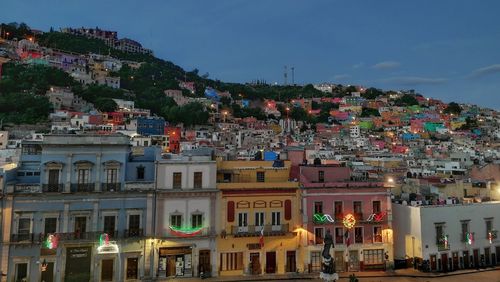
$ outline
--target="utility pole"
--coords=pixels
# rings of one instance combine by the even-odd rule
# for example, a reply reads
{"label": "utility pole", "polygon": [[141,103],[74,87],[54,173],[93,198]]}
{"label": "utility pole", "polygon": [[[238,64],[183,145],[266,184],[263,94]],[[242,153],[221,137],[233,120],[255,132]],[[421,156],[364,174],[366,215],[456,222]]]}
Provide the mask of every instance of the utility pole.
{"label": "utility pole", "polygon": [[296,68],[292,67],[291,66],[292,76],[292,85],[295,86],[294,79],[294,69]]}

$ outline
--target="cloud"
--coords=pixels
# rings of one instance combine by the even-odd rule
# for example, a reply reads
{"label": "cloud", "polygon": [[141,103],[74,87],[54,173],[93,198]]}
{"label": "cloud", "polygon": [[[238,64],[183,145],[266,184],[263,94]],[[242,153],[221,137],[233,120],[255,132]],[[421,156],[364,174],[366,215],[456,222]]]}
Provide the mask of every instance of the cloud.
{"label": "cloud", "polygon": [[500,64],[494,64],[489,66],[488,66],[476,69],[477,70],[472,71],[472,72],[469,76],[470,78],[474,78],[481,77],[496,73],[500,73]]}
{"label": "cloud", "polygon": [[351,67],[355,69],[356,69],[360,68],[364,66],[364,63],[362,62],[355,64]]}
{"label": "cloud", "polygon": [[423,77],[411,76],[407,76],[405,77],[393,77],[381,80],[382,82],[401,85],[408,86],[424,85],[429,84],[440,84],[444,83],[448,80],[444,78],[431,78]]}
{"label": "cloud", "polygon": [[401,65],[399,62],[393,61],[384,61],[379,63],[378,63],[372,66],[372,68],[377,69],[383,70],[392,69],[399,67]]}
{"label": "cloud", "polygon": [[333,78],[335,80],[343,80],[351,77],[350,75],[346,74],[336,74],[338,75],[334,75]]}

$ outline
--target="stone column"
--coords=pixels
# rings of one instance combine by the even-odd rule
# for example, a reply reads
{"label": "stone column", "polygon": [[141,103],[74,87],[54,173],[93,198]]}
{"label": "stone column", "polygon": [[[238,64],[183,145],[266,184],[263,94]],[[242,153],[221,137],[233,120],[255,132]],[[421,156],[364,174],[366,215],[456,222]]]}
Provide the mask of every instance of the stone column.
{"label": "stone column", "polygon": [[[92,223],[92,230],[89,231],[101,231],[98,229],[99,211],[99,203],[96,199],[96,202],[93,203]],[[113,236],[114,238],[114,235]]]}
{"label": "stone column", "polygon": [[69,219],[70,221],[69,214],[69,203],[65,203],[64,205],[64,209],[62,219],[63,224],[62,225],[62,230],[60,230],[64,233],[68,233],[69,231]]}

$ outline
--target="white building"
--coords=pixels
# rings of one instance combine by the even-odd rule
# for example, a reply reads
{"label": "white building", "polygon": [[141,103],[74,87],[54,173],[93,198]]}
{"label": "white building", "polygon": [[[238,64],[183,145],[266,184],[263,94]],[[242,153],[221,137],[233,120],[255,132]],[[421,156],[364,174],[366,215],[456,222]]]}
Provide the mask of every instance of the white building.
{"label": "white building", "polygon": [[360,131],[360,127],[357,125],[352,125],[354,126],[350,126],[350,137],[352,138],[356,138],[360,137],[361,132]]}
{"label": "white building", "polygon": [[436,205],[428,206],[409,206],[397,204],[393,204],[393,217],[395,258],[414,258],[418,261],[427,261],[431,271],[447,271],[500,263],[500,242],[497,231],[500,227],[500,202],[484,202],[473,204]]}
{"label": "white building", "polygon": [[217,195],[216,182],[216,163],[210,155],[211,151],[200,154],[198,149],[197,151],[192,151],[187,155],[165,155],[157,164],[157,189],[158,193],[155,208],[157,216],[156,221],[155,236],[158,240],[155,246],[154,268],[156,277],[199,277],[201,273],[217,275],[216,230],[218,212],[216,208]]}

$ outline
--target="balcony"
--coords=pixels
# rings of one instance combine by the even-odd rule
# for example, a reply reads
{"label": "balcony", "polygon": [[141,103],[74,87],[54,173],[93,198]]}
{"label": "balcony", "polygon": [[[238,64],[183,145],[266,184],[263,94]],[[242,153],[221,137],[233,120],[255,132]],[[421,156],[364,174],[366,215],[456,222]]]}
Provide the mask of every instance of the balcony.
{"label": "balcony", "polygon": [[263,228],[264,232],[264,236],[280,236],[284,235],[289,232],[289,224],[283,224],[279,225],[271,225],[257,226],[251,225],[242,227],[238,226],[231,226],[231,233],[236,237],[243,237],[260,236]]}
{"label": "balcony", "polygon": [[99,239],[100,235],[104,233],[103,231],[95,231],[93,232],[77,232],[59,233],[55,234],[60,241],[85,240],[96,241],[100,240]]}
{"label": "balcony", "polygon": [[[22,243],[31,243],[35,242],[35,238],[36,236],[32,233],[23,233],[19,234],[12,234],[11,237],[11,242]],[[36,239],[38,239],[37,237]]]}
{"label": "balcony", "polygon": [[38,184],[15,184],[13,188],[14,188],[13,192],[16,193],[36,193],[40,192],[40,185]]}
{"label": "balcony", "polygon": [[344,214],[342,213],[336,213],[335,212],[334,217],[337,222],[341,222],[343,220],[344,216]]}
{"label": "balcony", "polygon": [[364,220],[363,217],[363,213],[359,212],[354,212],[353,214],[357,222],[358,221],[362,221]]}
{"label": "balcony", "polygon": [[78,183],[76,184],[71,184],[71,192],[93,192],[94,190],[95,185],[91,183]]}
{"label": "balcony", "polygon": [[131,238],[142,237],[144,236],[143,231],[143,229],[137,228],[133,228],[135,229],[126,229],[124,232],[124,238]]}
{"label": "balcony", "polygon": [[129,191],[146,190],[153,190],[154,188],[154,182],[152,181],[135,181],[131,182],[126,182],[124,186],[125,191]]}
{"label": "balcony", "polygon": [[48,184],[43,184],[42,187],[42,191],[45,193],[50,193],[55,192],[53,193],[60,192],[58,193],[63,192],[64,188],[64,184],[54,183],[50,183]]}
{"label": "balcony", "polygon": [[121,184],[119,183],[102,183],[101,186],[102,191],[109,192],[113,192],[120,191],[121,189]]}

